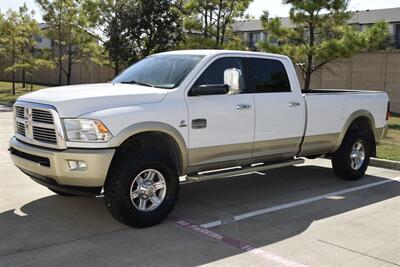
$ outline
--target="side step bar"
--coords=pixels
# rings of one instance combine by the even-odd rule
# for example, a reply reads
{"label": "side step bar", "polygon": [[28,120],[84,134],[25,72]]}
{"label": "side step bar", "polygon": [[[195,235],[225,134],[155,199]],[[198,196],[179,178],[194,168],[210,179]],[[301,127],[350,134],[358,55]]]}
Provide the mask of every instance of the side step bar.
{"label": "side step bar", "polygon": [[228,169],[212,171],[208,172],[200,172],[202,173],[188,175],[185,180],[181,182],[182,184],[189,183],[205,181],[227,178],[238,175],[254,172],[258,172],[273,169],[301,164],[305,162],[304,158],[294,159],[289,161],[285,161],[277,162],[269,164],[259,164],[254,166],[246,167],[236,167]]}

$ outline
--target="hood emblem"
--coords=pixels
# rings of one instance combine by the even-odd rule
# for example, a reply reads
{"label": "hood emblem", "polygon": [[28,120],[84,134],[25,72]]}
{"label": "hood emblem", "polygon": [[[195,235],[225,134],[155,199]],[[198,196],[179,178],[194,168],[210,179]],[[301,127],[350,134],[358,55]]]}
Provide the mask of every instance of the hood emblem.
{"label": "hood emblem", "polygon": [[32,114],[29,109],[25,109],[25,111],[24,122],[26,127],[29,128],[32,126]]}

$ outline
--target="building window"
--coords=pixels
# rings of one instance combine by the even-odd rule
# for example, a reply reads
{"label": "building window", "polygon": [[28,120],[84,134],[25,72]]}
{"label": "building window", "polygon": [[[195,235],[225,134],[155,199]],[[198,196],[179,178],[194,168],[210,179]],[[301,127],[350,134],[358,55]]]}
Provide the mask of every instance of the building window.
{"label": "building window", "polygon": [[254,33],[250,33],[250,42],[255,45],[256,45],[259,40],[260,42],[260,33],[258,32],[252,32]]}
{"label": "building window", "polygon": [[36,36],[33,38],[37,41],[35,42],[41,43],[42,41],[42,37],[40,36]]}
{"label": "building window", "polygon": [[250,49],[255,50],[256,48],[257,43],[261,40],[261,32],[249,32],[248,34],[247,45]]}

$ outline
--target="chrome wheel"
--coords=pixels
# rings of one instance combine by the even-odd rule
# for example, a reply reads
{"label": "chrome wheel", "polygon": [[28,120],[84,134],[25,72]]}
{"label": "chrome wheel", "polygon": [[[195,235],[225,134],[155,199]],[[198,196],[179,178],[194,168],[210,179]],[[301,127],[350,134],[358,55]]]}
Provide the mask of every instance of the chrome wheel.
{"label": "chrome wheel", "polygon": [[133,205],[139,210],[145,212],[149,212],[154,210],[160,206],[164,199],[166,194],[166,184],[164,176],[158,171],[153,169],[147,169],[138,174],[133,181],[130,188],[130,198]]}
{"label": "chrome wheel", "polygon": [[350,156],[351,164],[351,168],[354,170],[359,170],[362,166],[365,160],[366,153],[365,152],[365,148],[362,142],[359,140],[353,145]]}

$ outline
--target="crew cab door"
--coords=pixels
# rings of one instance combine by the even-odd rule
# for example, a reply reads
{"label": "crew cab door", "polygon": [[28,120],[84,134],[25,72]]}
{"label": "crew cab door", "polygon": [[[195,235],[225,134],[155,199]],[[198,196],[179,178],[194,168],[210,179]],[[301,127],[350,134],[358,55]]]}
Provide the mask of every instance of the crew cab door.
{"label": "crew cab door", "polygon": [[252,94],[241,94],[244,85],[243,68],[241,58],[235,57],[220,57],[211,62],[197,79],[191,88],[212,84],[219,85],[224,84],[224,75],[226,70],[233,69],[238,69],[240,74],[239,83],[239,92],[230,91],[228,94],[210,95],[190,96],[190,89],[187,94],[186,99],[188,108],[189,120],[189,166],[195,166],[251,158],[254,134],[254,100]]}
{"label": "crew cab door", "polygon": [[[254,158],[261,157],[268,160],[274,160],[287,159],[296,155],[299,151],[305,127],[305,104],[299,88],[297,78],[292,64],[289,60],[285,61],[280,59],[266,58],[255,58],[249,57],[243,59],[246,78],[246,91],[254,96],[255,104],[255,133],[253,153]],[[288,74],[288,69],[290,72],[290,77]]]}

